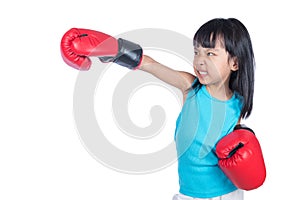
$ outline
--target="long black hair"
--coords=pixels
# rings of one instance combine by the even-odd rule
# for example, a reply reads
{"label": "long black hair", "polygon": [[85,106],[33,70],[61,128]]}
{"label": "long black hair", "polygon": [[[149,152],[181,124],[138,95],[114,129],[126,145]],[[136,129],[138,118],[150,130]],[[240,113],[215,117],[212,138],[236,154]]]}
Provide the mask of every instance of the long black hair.
{"label": "long black hair", "polygon": [[[243,107],[241,111],[241,118],[246,118],[250,116],[252,109],[253,105],[254,85],[254,78],[255,62],[253,50],[250,36],[246,28],[239,20],[233,18],[225,19],[221,18],[217,18],[209,21],[202,25],[194,35],[193,44],[196,47],[202,46],[204,48],[214,48],[217,40],[220,39],[223,44],[225,49],[229,54],[231,58],[236,58],[238,63],[238,70],[232,72],[230,77],[229,84],[229,88],[233,91],[237,92],[241,96],[243,97]],[[198,79],[192,86],[193,89],[200,89],[202,85]]]}

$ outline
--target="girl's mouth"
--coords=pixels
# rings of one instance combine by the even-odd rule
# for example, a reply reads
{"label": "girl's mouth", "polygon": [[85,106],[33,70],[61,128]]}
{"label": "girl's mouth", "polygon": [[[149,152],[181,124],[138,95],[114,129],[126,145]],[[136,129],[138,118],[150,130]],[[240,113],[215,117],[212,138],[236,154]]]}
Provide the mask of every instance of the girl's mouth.
{"label": "girl's mouth", "polygon": [[197,72],[201,75],[206,75],[209,74],[205,71],[199,71]]}

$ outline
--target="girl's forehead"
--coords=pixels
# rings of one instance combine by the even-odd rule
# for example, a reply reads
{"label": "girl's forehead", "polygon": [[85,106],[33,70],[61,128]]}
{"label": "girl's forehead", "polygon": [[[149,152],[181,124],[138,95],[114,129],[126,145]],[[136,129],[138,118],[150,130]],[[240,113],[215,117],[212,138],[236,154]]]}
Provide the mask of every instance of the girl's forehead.
{"label": "girl's forehead", "polygon": [[198,40],[194,41],[194,46],[198,48],[198,47],[209,48],[223,48],[224,50],[225,46],[224,37],[220,35],[216,35],[213,33],[211,33],[210,37],[205,39],[206,38],[198,38]]}
{"label": "girl's forehead", "polygon": [[216,51],[224,50],[225,48],[223,42],[219,40],[216,40],[215,42],[215,46],[211,47],[203,47],[201,44],[197,43],[194,46],[195,49],[212,49]]}

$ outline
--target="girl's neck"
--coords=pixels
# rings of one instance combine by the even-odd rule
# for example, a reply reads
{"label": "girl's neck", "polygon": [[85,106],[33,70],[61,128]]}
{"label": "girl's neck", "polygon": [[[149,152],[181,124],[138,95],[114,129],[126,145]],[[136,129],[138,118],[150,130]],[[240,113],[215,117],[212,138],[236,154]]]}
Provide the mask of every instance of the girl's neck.
{"label": "girl's neck", "polygon": [[224,101],[231,99],[231,98],[233,94],[234,93],[230,90],[229,86],[226,87],[225,85],[219,86],[211,85],[207,85],[205,86],[207,91],[208,91],[211,96],[219,100]]}

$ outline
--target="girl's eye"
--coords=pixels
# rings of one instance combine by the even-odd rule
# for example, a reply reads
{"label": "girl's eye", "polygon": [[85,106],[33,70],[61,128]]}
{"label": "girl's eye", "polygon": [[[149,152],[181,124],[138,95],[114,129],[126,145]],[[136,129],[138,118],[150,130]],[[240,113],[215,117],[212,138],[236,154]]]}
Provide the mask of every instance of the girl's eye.
{"label": "girl's eye", "polygon": [[207,56],[213,56],[215,54],[211,52],[209,52],[208,51]]}
{"label": "girl's eye", "polygon": [[194,51],[194,55],[198,55],[199,53],[196,51]]}

